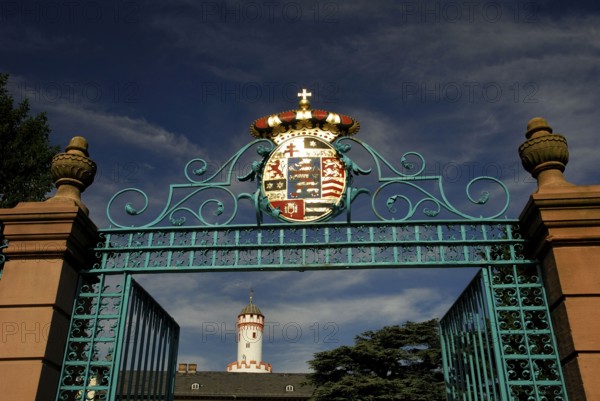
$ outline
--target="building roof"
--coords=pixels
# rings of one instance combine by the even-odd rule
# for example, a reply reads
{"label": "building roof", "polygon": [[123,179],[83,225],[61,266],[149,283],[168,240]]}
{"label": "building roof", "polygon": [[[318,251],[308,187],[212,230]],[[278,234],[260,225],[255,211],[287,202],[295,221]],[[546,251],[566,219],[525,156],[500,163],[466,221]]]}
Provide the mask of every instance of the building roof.
{"label": "building roof", "polygon": [[259,308],[254,304],[253,303],[254,292],[251,288],[250,293],[249,304],[244,307],[240,313],[240,315],[247,314],[255,314],[260,315],[264,317],[264,316]]}
{"label": "building roof", "polygon": [[[312,385],[304,384],[307,380],[307,374],[297,373],[239,373],[217,372],[197,372],[193,373],[176,373],[174,397],[184,397],[203,398],[225,396],[241,398],[253,397],[272,398],[306,399],[312,395],[314,389]],[[194,384],[199,384],[196,390]],[[294,386],[291,392],[289,386]]]}
{"label": "building roof", "polygon": [[251,301],[250,302],[250,303],[244,307],[240,313],[240,315],[247,314],[255,314],[259,315],[264,316],[259,308]]}

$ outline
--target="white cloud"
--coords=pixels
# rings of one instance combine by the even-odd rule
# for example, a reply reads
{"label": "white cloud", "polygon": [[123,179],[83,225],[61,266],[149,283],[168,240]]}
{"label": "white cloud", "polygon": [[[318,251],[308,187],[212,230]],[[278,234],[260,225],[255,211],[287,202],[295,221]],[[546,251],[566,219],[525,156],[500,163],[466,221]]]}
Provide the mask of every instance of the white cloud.
{"label": "white cloud", "polygon": [[289,304],[283,303],[271,306],[269,312],[269,321],[283,324],[294,322],[306,327],[316,322],[332,322],[341,327],[356,323],[375,325],[384,325],[393,322],[399,323],[406,320],[418,321],[439,316],[441,312],[446,310],[449,305],[449,299],[445,299],[437,290],[430,288],[410,288],[401,290],[398,294],[392,294],[361,296],[345,296],[337,298],[323,297],[310,299],[300,304]]}
{"label": "white cloud", "polygon": [[61,102],[63,103],[50,103],[43,106],[54,115],[53,123],[71,132],[82,132],[84,135],[98,139],[118,140],[126,144],[133,145],[134,149],[129,151],[142,150],[151,151],[156,154],[181,158],[191,158],[206,152],[191,141],[184,135],[172,133],[164,128],[149,122],[145,119],[112,114],[103,111],[87,109],[78,105]]}
{"label": "white cloud", "polygon": [[[8,87],[17,102],[28,96],[32,108],[47,112],[51,127],[56,135],[60,137],[67,135],[81,135],[87,138],[92,148],[104,144],[110,145],[116,153],[113,145],[118,142],[122,149],[117,150],[127,152],[133,160],[134,155],[140,151],[149,151],[156,156],[189,159],[208,153],[190,140],[185,135],[173,133],[166,129],[143,118],[136,118],[104,111],[100,103],[94,103],[81,98],[83,91],[77,91],[78,80],[50,82],[42,85],[27,77],[16,75],[11,75]],[[146,168],[155,168],[150,163],[143,163]]]}

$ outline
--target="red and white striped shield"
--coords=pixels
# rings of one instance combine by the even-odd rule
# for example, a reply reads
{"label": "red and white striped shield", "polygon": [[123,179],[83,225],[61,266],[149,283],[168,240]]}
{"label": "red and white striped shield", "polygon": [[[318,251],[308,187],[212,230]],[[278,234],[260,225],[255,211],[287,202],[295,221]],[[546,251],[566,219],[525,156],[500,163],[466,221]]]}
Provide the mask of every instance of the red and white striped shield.
{"label": "red and white striped shield", "polygon": [[314,136],[300,136],[283,141],[273,152],[267,161],[263,173],[262,189],[270,204],[274,208],[279,209],[281,217],[289,221],[304,222],[313,221],[325,218],[332,213],[333,207],[339,204],[344,194],[346,187],[346,172],[344,164],[338,156],[336,150],[326,141]]}

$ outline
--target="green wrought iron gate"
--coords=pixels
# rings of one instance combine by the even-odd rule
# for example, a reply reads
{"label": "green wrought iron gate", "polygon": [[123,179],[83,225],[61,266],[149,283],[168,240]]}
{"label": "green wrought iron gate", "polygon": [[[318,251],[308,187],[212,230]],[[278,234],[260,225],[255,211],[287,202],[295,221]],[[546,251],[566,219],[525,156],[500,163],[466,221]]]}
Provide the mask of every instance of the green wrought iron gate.
{"label": "green wrought iron gate", "polygon": [[538,265],[518,266],[506,266],[482,268],[440,323],[440,329],[447,397],[451,400],[566,400],[558,356]]}
{"label": "green wrought iron gate", "polygon": [[[519,236],[518,221],[504,218],[509,205],[509,193],[505,185],[494,177],[477,177],[468,182],[461,206],[475,210],[467,214],[449,201],[459,195],[445,193],[441,176],[427,174],[424,157],[412,151],[401,156],[398,169],[363,141],[342,136],[333,145],[349,176],[342,200],[332,208],[331,219],[298,223],[280,220],[282,211],[265,200],[262,173],[274,148],[271,139],[257,139],[242,148],[211,175],[208,161],[195,158],[184,167],[187,183],[171,185],[166,206],[148,224],[137,221],[151,210],[148,196],[142,190],[133,188],[121,190],[108,202],[107,215],[112,227],[101,231],[102,240],[95,249],[99,262],[85,271],[74,309],[57,400],[90,399],[139,399],[151,393],[169,395],[176,352],[177,325],[130,278],[135,273],[312,270],[424,267],[478,267],[482,270],[441,323],[448,400],[567,401],[566,395],[542,283],[536,261],[524,259],[523,250],[528,240]],[[146,336],[154,336],[149,349],[140,346]],[[234,170],[246,172],[234,181]],[[247,191],[253,179],[260,184]],[[366,180],[375,169],[376,180]],[[484,183],[492,186],[493,190],[481,189]],[[356,159],[369,168],[358,166]]]}
{"label": "green wrought iron gate", "polygon": [[129,274],[109,275],[86,275],[80,278],[78,296],[73,309],[70,333],[66,348],[57,400],[172,400],[173,387],[179,332],[179,326]]}

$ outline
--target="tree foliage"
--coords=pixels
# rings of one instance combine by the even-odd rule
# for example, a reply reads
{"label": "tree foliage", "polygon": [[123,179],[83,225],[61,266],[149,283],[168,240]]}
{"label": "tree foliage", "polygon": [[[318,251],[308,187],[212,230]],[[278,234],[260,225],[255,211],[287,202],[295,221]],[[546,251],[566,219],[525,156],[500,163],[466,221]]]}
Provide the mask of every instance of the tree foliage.
{"label": "tree foliage", "polygon": [[53,183],[50,174],[51,159],[58,151],[58,147],[50,146],[49,141],[50,130],[45,113],[41,113],[33,117],[29,115],[30,109],[28,101],[24,100],[15,108],[14,100],[7,89],[9,75],[0,73],[0,207],[12,207],[22,201],[34,201],[43,200],[45,196],[52,188]]}
{"label": "tree foliage", "polygon": [[420,323],[407,322],[400,326],[389,326],[376,331],[368,331],[356,337],[354,346],[340,346],[333,350],[316,353],[313,360],[308,362],[315,372],[309,375],[309,380],[316,388],[311,400],[318,401],[344,401],[348,400],[359,401],[430,401],[445,400],[439,335],[438,334],[438,323],[436,319]]}

